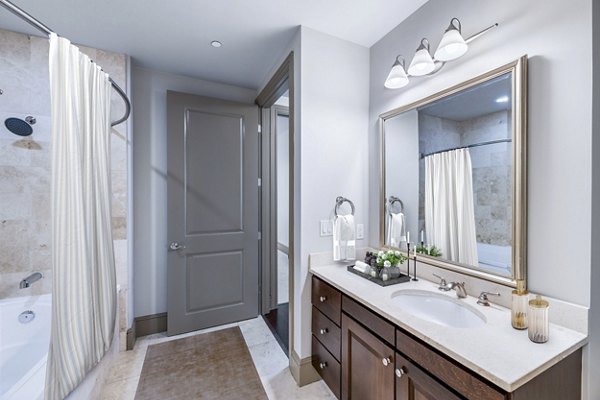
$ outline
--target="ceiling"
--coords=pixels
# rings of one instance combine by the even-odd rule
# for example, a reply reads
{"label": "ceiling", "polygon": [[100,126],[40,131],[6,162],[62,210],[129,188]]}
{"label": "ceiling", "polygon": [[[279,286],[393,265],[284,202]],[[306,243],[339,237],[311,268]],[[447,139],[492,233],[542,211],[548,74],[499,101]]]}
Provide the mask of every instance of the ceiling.
{"label": "ceiling", "polygon": [[[188,76],[250,88],[258,87],[292,38],[297,26],[302,25],[367,47],[371,46],[428,0],[240,0],[136,0],[79,1],[75,0],[11,0],[62,36],[76,43],[103,49],[129,54],[137,65]],[[0,28],[40,35],[23,21],[0,8]],[[212,40],[220,40],[224,45],[217,50],[209,45]]]}
{"label": "ceiling", "polygon": [[[500,111],[510,109],[511,105],[512,89],[511,75],[507,73],[491,80],[443,99],[422,107],[419,111],[429,115],[461,122],[467,120]],[[506,102],[497,102],[496,100],[502,97],[506,97]]]}

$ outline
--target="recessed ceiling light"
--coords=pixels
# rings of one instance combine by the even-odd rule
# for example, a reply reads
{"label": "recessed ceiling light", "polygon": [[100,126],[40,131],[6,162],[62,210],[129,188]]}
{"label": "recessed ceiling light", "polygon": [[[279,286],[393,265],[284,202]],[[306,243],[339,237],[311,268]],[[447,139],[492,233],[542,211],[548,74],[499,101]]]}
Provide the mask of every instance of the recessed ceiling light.
{"label": "recessed ceiling light", "polygon": [[504,103],[508,102],[509,98],[508,96],[500,96],[502,97],[498,97],[495,101],[498,103]]}
{"label": "recessed ceiling light", "polygon": [[220,41],[214,40],[211,42],[211,46],[215,48],[219,48],[222,47],[222,43]]}

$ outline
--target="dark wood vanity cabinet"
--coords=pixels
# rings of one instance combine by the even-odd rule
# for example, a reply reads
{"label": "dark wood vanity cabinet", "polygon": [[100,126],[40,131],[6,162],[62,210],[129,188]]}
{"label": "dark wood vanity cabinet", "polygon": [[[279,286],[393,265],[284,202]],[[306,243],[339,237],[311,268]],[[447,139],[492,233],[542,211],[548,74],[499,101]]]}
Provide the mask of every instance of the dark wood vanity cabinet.
{"label": "dark wood vanity cabinet", "polygon": [[358,400],[365,399],[394,400],[394,349],[344,313],[342,314],[342,398],[346,400],[354,399]]}
{"label": "dark wood vanity cabinet", "polygon": [[576,400],[581,398],[581,348],[513,392],[508,393],[466,367],[403,330],[316,277],[313,277],[312,286],[313,315],[312,324],[312,364],[338,399],[373,400],[454,400],[462,399],[483,400]]}
{"label": "dark wood vanity cabinet", "polygon": [[340,327],[341,321],[341,293],[336,289],[317,278],[313,277],[312,282],[312,324],[311,328],[312,332],[312,365],[339,400],[341,391],[341,331]]}
{"label": "dark wood vanity cabinet", "polygon": [[396,379],[396,400],[457,400],[464,399],[454,393],[400,354],[396,353],[395,367],[394,371]]}

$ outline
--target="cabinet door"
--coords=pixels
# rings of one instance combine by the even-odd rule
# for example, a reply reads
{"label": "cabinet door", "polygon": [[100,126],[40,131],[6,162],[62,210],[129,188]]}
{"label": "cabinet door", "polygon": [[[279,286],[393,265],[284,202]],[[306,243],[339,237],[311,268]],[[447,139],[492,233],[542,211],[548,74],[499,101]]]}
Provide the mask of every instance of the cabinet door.
{"label": "cabinet door", "polygon": [[346,400],[394,400],[394,353],[393,349],[349,317],[343,313],[342,323],[342,398]]}
{"label": "cabinet door", "polygon": [[396,400],[459,400],[463,398],[455,394],[425,372],[397,353],[395,354],[395,368],[394,372],[396,377]]}

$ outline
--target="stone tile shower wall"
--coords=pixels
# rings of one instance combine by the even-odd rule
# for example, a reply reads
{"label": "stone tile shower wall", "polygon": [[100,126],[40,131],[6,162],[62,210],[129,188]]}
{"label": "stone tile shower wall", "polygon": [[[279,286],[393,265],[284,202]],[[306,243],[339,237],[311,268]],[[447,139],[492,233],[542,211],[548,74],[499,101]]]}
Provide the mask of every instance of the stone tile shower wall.
{"label": "stone tile shower wall", "polygon": [[[505,246],[512,246],[512,149],[511,142],[470,148],[473,171],[473,184],[477,237],[477,242]],[[510,138],[511,129],[510,112],[500,111],[464,121],[455,121],[425,114],[419,112],[419,144],[421,153],[428,153],[487,141]],[[424,162],[420,160],[419,229],[424,229]]]}
{"label": "stone tile shower wall", "polygon": [[[50,261],[50,168],[51,164],[50,143],[50,104],[48,58],[49,45],[47,39],[0,30],[0,89],[4,90],[0,98],[0,299],[37,294],[51,293],[52,277]],[[113,229],[117,275],[117,281],[121,286],[120,301],[124,298],[127,288],[127,131],[124,123],[113,129],[111,140],[113,201],[112,200]],[[85,47],[79,48],[98,63],[122,88],[126,88],[127,66],[126,56]],[[4,125],[4,120],[9,117],[25,118],[29,114],[37,119],[31,136],[22,138],[9,132]],[[45,277],[27,289],[19,289],[19,281],[36,270],[42,272]],[[113,92],[112,107],[112,116],[122,116],[124,111],[123,101]]]}
{"label": "stone tile shower wall", "polygon": [[[470,152],[473,170],[473,183],[477,242],[502,246],[512,246],[512,143],[502,143],[472,148]],[[502,111],[461,122],[462,137],[461,146],[488,141],[509,138],[511,133],[510,112]]]}

